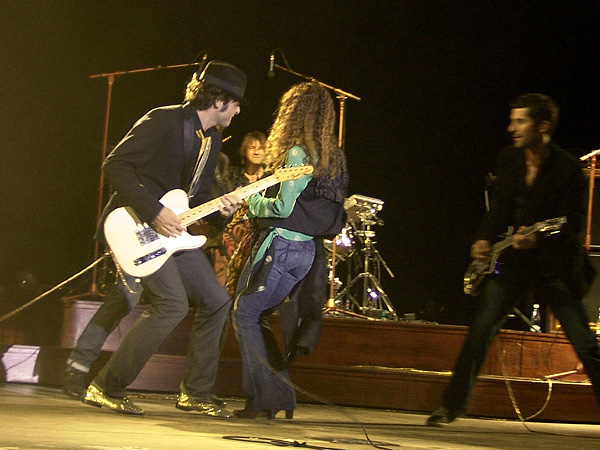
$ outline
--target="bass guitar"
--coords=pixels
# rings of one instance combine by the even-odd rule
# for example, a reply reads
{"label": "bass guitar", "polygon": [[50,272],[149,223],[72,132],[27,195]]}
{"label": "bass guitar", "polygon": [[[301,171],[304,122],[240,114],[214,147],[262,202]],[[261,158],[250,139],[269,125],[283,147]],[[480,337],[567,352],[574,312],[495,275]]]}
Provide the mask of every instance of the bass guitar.
{"label": "bass guitar", "polygon": [[[167,237],[158,233],[149,225],[141,220],[131,207],[120,207],[112,211],[106,218],[104,225],[104,231],[107,242],[114,259],[126,273],[134,277],[144,277],[150,275],[159,269],[171,255],[178,251],[198,248],[204,245],[207,239],[204,235],[193,235],[187,232],[175,237]],[[222,204],[221,197],[217,198],[191,209],[189,207],[187,194],[182,189],[175,189],[166,193],[160,200],[162,204],[176,213],[185,227],[217,211]],[[277,169],[275,173],[260,180],[238,189],[234,192],[238,197],[243,198],[263,190],[280,182],[293,180],[312,173],[314,168],[308,165]]]}
{"label": "bass guitar", "polygon": [[[514,236],[511,231],[507,238],[494,244],[491,249],[490,260],[486,262],[474,260],[470,263],[464,276],[464,290],[465,294],[475,296],[479,295],[479,287],[486,276],[490,274],[495,270],[498,258],[503,251],[512,245]],[[535,223],[519,233],[526,236],[538,232],[548,234],[553,234],[558,233],[567,220],[566,217],[559,217]]]}

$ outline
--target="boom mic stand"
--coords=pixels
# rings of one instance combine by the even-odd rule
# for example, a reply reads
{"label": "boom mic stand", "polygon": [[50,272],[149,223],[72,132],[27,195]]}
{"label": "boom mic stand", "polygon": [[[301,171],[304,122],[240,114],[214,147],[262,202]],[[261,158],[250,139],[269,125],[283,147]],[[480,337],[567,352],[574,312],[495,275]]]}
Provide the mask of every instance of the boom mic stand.
{"label": "boom mic stand", "polygon": [[[339,102],[339,108],[340,114],[338,134],[338,145],[343,151],[345,144],[345,133],[346,111],[345,107],[346,99],[350,98],[359,102],[362,98],[322,82],[313,77],[299,73],[291,69],[282,50],[277,48],[271,52],[271,69],[276,68],[294,75],[309,81],[315,82],[328,89],[334,92]],[[328,313],[335,312],[350,315],[357,315],[349,311],[337,307],[334,300],[336,244],[334,237],[332,245],[332,262],[330,272],[330,295],[324,313]],[[286,65],[284,66],[274,63],[275,51],[279,51]],[[274,76],[271,71],[268,76]]]}
{"label": "boom mic stand", "polygon": [[[106,158],[108,146],[108,135],[112,93],[112,88],[116,78],[120,76],[161,70],[203,65],[208,57],[205,51],[202,62],[198,62],[186,64],[163,66],[159,66],[148,68],[91,75],[89,79],[106,78],[108,87],[107,92],[106,108],[104,124],[102,149],[101,162]],[[100,175],[98,191],[97,214],[97,219],[96,223],[99,224],[103,206],[104,184],[104,177],[101,170]],[[92,272],[92,279],[90,289],[87,295],[93,297],[100,296],[97,281],[97,265],[94,265]],[[94,247],[94,261],[98,259],[100,250],[100,242],[95,238]]]}

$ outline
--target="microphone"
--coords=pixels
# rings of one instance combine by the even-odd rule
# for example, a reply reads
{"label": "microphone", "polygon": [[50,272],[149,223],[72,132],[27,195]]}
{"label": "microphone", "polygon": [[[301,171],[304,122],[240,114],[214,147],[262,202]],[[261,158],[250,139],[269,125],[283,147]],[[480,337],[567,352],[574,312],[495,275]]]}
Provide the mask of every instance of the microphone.
{"label": "microphone", "polygon": [[274,71],[274,52],[272,52],[270,56],[270,64],[268,74],[267,74],[269,78],[273,78],[275,74]]}

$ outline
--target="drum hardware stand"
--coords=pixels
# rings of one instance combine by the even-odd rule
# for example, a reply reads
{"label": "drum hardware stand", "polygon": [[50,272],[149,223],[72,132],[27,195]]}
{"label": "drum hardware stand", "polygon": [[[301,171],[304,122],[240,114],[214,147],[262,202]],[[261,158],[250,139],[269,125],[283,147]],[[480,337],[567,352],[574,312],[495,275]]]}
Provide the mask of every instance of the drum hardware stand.
{"label": "drum hardware stand", "polygon": [[599,148],[579,158],[582,161],[590,160],[588,171],[589,171],[588,178],[588,202],[586,226],[585,241],[584,247],[587,252],[590,252],[591,248],[591,239],[592,217],[594,193],[596,172],[597,157],[600,152]]}
{"label": "drum hardware stand", "polygon": [[[391,315],[393,320],[399,320],[396,311],[382,287],[379,279],[380,265],[384,266],[390,276],[394,277],[393,273],[374,245],[373,239],[376,233],[370,227],[383,223],[375,215],[383,208],[383,201],[365,196],[354,195],[348,199],[345,206],[348,212],[351,225],[356,230],[354,234],[358,237],[363,247],[362,251],[364,255],[363,272],[358,274],[344,289],[337,294],[336,299],[346,296],[356,305],[360,305],[359,310],[364,313],[374,309],[383,310],[384,305]],[[350,291],[352,287],[362,282],[362,297],[359,303]],[[377,263],[377,277],[371,271],[371,262]],[[360,229],[355,226],[356,220],[360,222]],[[376,308],[372,307],[375,303]]]}
{"label": "drum hardware stand", "polygon": [[[364,312],[373,309],[383,309],[384,304],[391,314],[393,320],[399,320],[395,310],[383,288],[378,277],[371,273],[371,262],[375,261],[382,264],[390,276],[394,278],[394,275],[374,246],[372,239],[376,233],[369,228],[377,222],[364,221],[365,230],[356,232],[364,246],[363,250],[364,256],[364,271],[356,276],[338,295],[340,298],[346,295],[350,298],[353,303],[358,303],[350,292],[351,288],[362,281],[362,300],[360,310]],[[376,308],[372,307],[375,302]]]}
{"label": "drum hardware stand", "polygon": [[[336,306],[341,302],[335,294],[336,288],[335,268],[336,262],[336,241],[335,237],[332,241],[332,256],[331,258],[329,275],[330,279],[330,288],[329,297],[326,306],[323,310],[324,315],[335,313],[342,314],[363,319],[374,320],[373,318],[356,313],[347,308],[341,308]],[[353,299],[351,299],[357,308],[360,309],[360,305]]]}

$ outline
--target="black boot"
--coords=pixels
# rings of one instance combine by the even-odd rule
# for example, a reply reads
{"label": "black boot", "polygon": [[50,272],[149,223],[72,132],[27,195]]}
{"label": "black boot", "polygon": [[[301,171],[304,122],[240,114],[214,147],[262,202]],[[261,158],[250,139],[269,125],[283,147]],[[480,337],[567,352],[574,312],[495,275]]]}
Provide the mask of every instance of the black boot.
{"label": "black boot", "polygon": [[300,355],[307,356],[310,352],[310,348],[302,346],[294,345],[290,351],[286,355],[283,359],[282,363],[282,367],[284,370],[288,368],[296,358]]}
{"label": "black boot", "polygon": [[86,380],[87,373],[77,370],[70,366],[67,366],[63,375],[62,386],[63,393],[72,399],[83,400],[88,384]]}

